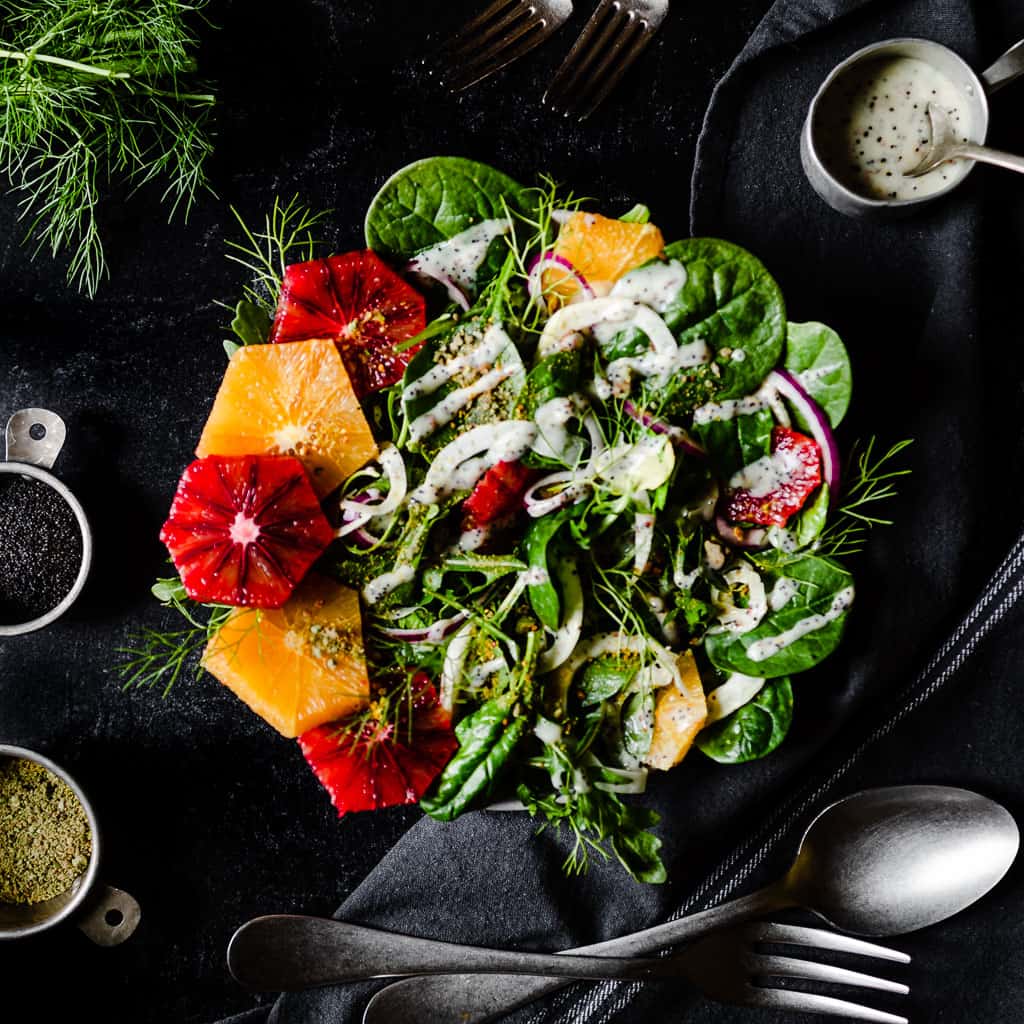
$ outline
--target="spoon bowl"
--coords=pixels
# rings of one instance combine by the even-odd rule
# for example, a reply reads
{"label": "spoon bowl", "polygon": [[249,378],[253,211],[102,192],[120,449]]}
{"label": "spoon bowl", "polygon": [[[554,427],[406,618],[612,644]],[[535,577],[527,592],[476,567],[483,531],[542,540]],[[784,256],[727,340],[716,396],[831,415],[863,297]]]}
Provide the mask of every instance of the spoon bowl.
{"label": "spoon bowl", "polygon": [[903,786],[863,791],[826,807],[805,831],[796,860],[781,885],[793,901],[812,910],[835,927],[854,934],[878,936],[900,935],[940,922],[968,907],[991,889],[1006,873],[1019,851],[1019,829],[1007,809],[983,796],[966,790],[940,786]]}

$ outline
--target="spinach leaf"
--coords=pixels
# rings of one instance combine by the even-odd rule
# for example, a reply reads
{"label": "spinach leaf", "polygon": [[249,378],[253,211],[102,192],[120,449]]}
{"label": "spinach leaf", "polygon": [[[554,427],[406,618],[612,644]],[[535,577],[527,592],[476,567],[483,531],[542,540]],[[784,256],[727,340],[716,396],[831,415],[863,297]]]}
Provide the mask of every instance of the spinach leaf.
{"label": "spinach leaf", "polygon": [[513,717],[511,713],[514,697],[506,695],[487,702],[457,725],[455,730],[459,745],[455,755],[442,772],[434,792],[421,800],[421,807],[429,816],[448,822],[459,816],[477,799],[485,799],[491,792],[497,779],[529,725],[525,716]]}
{"label": "spinach leaf", "polygon": [[781,290],[758,259],[738,246],[715,239],[686,239],[671,244],[665,248],[665,258],[682,261],[687,273],[687,282],[662,316],[682,345],[702,339],[710,346],[720,375],[717,390],[718,398],[738,398],[754,390],[779,361],[786,337],[785,308]]}
{"label": "spinach leaf", "polygon": [[[852,373],[846,348],[836,332],[822,323],[813,322],[803,323],[789,322],[784,367],[795,375],[809,394],[827,415],[833,427],[838,426],[846,412],[850,401],[852,386]],[[797,413],[794,418],[804,431],[810,428]]]}
{"label": "spinach leaf", "polygon": [[520,400],[518,415],[522,418],[533,418],[538,408],[546,402],[556,398],[565,397],[577,391],[580,377],[580,354],[578,350],[569,350],[554,353],[541,359],[528,373]]}
{"label": "spinach leaf", "polygon": [[623,805],[616,831],[611,833],[610,845],[620,863],[635,880],[651,884],[663,884],[668,876],[659,853],[662,841],[647,830],[657,824],[660,818],[656,812],[640,807],[627,807]]}
{"label": "spinach leaf", "polygon": [[505,203],[512,210],[527,211],[530,192],[502,172],[479,162],[457,157],[433,157],[417,161],[401,169],[386,181],[371,203],[364,223],[367,246],[390,259],[406,259],[424,249],[453,237],[479,222],[505,216]]}
{"label": "spinach leaf", "polygon": [[[781,607],[768,613],[754,630],[741,634],[727,632],[707,634],[705,644],[706,653],[713,664],[723,671],[770,678],[804,671],[816,665],[835,649],[841,638],[852,597],[853,577],[834,562],[807,554],[767,574],[766,583],[776,587],[779,580],[791,580],[781,585],[792,589],[791,596]],[[764,649],[772,653],[754,660],[748,653],[753,645],[765,641]],[[801,624],[818,626],[799,636],[790,631],[801,629]]]}
{"label": "spinach leaf", "polygon": [[614,696],[631,683],[640,667],[636,658],[623,658],[609,655],[590,662],[580,676],[578,687],[582,694],[583,705],[597,704]]}
{"label": "spinach leaf", "polygon": [[775,750],[788,733],[793,717],[793,696],[789,678],[784,677],[767,681],[764,686],[750,702],[702,731],[697,737],[695,743],[702,752],[719,763],[733,764],[746,762],[763,757]]}
{"label": "spinach leaf", "polygon": [[272,324],[271,316],[262,307],[252,302],[243,299],[235,306],[235,314],[231,324],[232,331],[241,341],[243,345],[267,344]]}
{"label": "spinach leaf", "polygon": [[552,539],[569,516],[571,508],[563,508],[557,512],[535,519],[529,524],[524,539],[525,560],[538,579],[528,585],[528,595],[532,608],[543,625],[556,632],[561,622],[561,598],[551,579],[551,562],[549,558],[549,549]]}
{"label": "spinach leaf", "polygon": [[738,470],[771,453],[771,435],[775,420],[769,410],[763,409],[754,413],[694,424],[693,429],[706,452],[712,468],[719,478],[728,481]]}
{"label": "spinach leaf", "polygon": [[649,753],[653,735],[656,698],[653,688],[644,688],[630,695],[624,703],[621,711],[622,735],[624,746],[627,753],[639,761]]}

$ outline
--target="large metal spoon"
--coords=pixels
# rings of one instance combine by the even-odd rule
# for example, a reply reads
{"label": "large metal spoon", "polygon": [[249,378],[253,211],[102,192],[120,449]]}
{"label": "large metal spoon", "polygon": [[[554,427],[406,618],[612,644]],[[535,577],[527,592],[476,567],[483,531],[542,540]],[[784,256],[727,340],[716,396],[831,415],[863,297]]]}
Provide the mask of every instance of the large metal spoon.
{"label": "large metal spoon", "polygon": [[[638,957],[786,907],[804,906],[842,930],[872,936],[901,934],[941,921],[968,906],[994,886],[1014,862],[1020,834],[1009,812],[991,800],[966,790],[929,785],[868,790],[838,801],[820,813],[806,831],[793,866],[782,879],[762,890],[711,909],[613,940],[555,955],[464,947],[408,937],[323,919],[276,916],[252,920],[236,932],[228,949],[228,963],[234,977],[250,988],[290,990],[364,978],[456,972],[442,977],[404,982],[378,993],[367,1009],[366,1022],[429,1020],[434,1024],[468,1023],[530,1001],[566,984],[563,977],[601,977],[599,958]],[[637,965],[634,977],[658,975],[655,964]],[[514,972],[544,974],[546,978],[505,976]],[[465,975],[496,974],[492,977],[467,979]]]}
{"label": "large metal spoon", "polygon": [[920,163],[903,174],[907,177],[918,177],[929,172],[945,162],[960,158],[966,158],[1024,173],[1024,157],[975,143],[960,140],[954,132],[947,110],[934,104],[929,104],[927,109],[931,130],[930,142]]}

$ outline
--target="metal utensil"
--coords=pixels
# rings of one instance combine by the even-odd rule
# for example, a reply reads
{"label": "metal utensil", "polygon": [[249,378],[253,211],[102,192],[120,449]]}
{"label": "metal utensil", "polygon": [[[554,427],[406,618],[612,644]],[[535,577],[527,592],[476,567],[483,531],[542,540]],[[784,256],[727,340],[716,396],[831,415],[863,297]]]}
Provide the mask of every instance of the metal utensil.
{"label": "metal utensil", "polygon": [[906,177],[917,177],[927,173],[945,162],[960,158],[967,158],[1024,173],[1024,157],[958,139],[952,127],[948,113],[945,109],[930,103],[927,108],[931,131],[928,147],[921,162],[911,170],[904,172]]}
{"label": "metal utensil", "polygon": [[[711,1000],[739,1005],[806,1012],[893,1024],[906,1018],[817,993],[778,989],[750,983],[755,979],[783,977],[873,989],[903,995],[910,993],[907,985],[811,960],[760,953],[756,945],[767,943],[833,951],[909,964],[910,958],[903,953],[823,930],[762,922],[709,936],[667,959],[677,976],[685,978]],[[428,1019],[433,1024],[453,1024],[478,1020],[481,1009],[474,987],[491,979],[463,975],[459,992],[453,989],[451,976],[409,979],[386,987],[368,1002],[362,1024],[420,1024]],[[508,1006],[500,1002],[493,1007],[493,1013],[506,1013]],[[507,980],[529,982],[527,977]]]}
{"label": "metal utensil", "polygon": [[435,56],[435,62],[452,72],[445,76],[452,91],[461,91],[502,69],[534,48],[556,31],[570,16],[573,8],[572,0],[497,0],[464,25],[458,33],[442,45]]}
{"label": "metal utensil", "polygon": [[[710,931],[796,904],[807,907],[842,929],[875,936],[899,934],[942,921],[975,902],[1002,878],[1018,853],[1019,831],[1008,811],[989,799],[962,789],[933,786],[908,786],[867,790],[838,801],[821,811],[805,832],[795,863],[784,878],[767,888],[709,910],[569,952],[622,957],[644,955],[694,939]],[[507,976],[478,977],[466,975],[402,981],[400,997],[422,1007],[429,1004],[431,1024],[476,1024],[560,989],[565,981]],[[389,1016],[366,1016],[367,1024],[385,1024]]]}
{"label": "metal utensil", "polygon": [[1004,87],[1024,74],[1024,41],[1018,42],[979,75],[960,57],[950,49],[932,40],[913,38],[897,38],[877,42],[859,50],[835,67],[822,84],[812,101],[805,120],[800,141],[801,161],[808,180],[817,193],[834,209],[848,215],[882,218],[903,215],[921,205],[932,202],[947,194],[964,180],[975,164],[965,159],[943,188],[920,197],[897,199],[871,199],[851,190],[830,172],[824,160],[819,115],[825,98],[842,78],[858,65],[885,57],[908,57],[923,61],[944,74],[958,87],[970,112],[971,141],[979,145],[984,143],[988,131],[989,111],[987,96]]}
{"label": "metal utensil", "polygon": [[603,102],[643,51],[669,12],[669,0],[601,0],[553,79],[544,96],[545,103],[569,116],[584,120]]}
{"label": "metal utensil", "polygon": [[80,930],[96,944],[102,946],[115,946],[129,938],[141,919],[141,910],[134,898],[122,890],[103,884],[98,877],[102,844],[98,819],[87,796],[74,778],[49,758],[23,747],[0,744],[0,758],[15,758],[29,760],[42,766],[65,782],[81,804],[89,824],[91,835],[91,856],[86,868],[67,891],[41,903],[25,905],[0,902],[0,940],[23,938],[48,929],[72,917]]}
{"label": "metal utensil", "polygon": [[[767,923],[754,924],[713,935],[671,956],[658,958],[623,958],[521,953],[436,942],[385,932],[321,918],[279,916],[254,919],[235,934],[227,958],[234,977],[250,988],[267,991],[293,991],[322,985],[406,974],[427,975],[455,967],[481,974],[512,970],[571,978],[629,980],[685,977],[710,997],[722,1002],[845,1015],[863,1020],[905,1024],[905,1018],[823,995],[754,986],[753,979],[786,978],[845,985],[904,995],[910,990],[902,983],[811,960],[760,952],[756,946],[769,943],[845,952],[908,964],[906,954],[822,930]],[[414,1002],[415,1011],[398,996],[381,994],[369,1005],[365,1019],[398,1024],[437,1020],[433,1006]],[[440,1012],[458,1012],[457,1004]]]}
{"label": "metal utensil", "polygon": [[47,626],[64,614],[77,598],[84,587],[90,569],[92,556],[92,534],[85,512],[79,501],[63,483],[49,471],[62,450],[66,437],[66,426],[58,415],[48,410],[30,408],[17,411],[8,421],[5,432],[6,448],[6,461],[0,461],[0,474],[14,474],[34,478],[54,489],[72,509],[81,532],[82,552],[79,570],[72,588],[57,605],[43,615],[24,623],[0,624],[0,637],[24,634]]}

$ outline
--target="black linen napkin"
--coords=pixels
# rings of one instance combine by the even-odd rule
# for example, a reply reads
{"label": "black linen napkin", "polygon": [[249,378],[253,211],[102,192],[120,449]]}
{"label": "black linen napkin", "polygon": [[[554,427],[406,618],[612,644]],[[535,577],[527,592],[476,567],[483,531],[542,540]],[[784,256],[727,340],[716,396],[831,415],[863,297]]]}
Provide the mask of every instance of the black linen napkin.
{"label": "black linen napkin", "polygon": [[[638,887],[615,866],[596,863],[583,879],[561,874],[568,841],[519,814],[473,813],[448,826],[426,819],[413,827],[337,912],[348,920],[445,940],[553,950],[605,939],[711,903],[786,866],[797,829],[820,804],[857,786],[914,779],[997,785],[993,771],[959,772],[969,745],[994,744],[992,758],[1010,757],[1020,730],[993,728],[999,705],[982,702],[966,722],[948,714],[923,733],[909,714],[937,689],[967,690],[976,670],[967,660],[1002,619],[1000,652],[1024,650],[1024,616],[1017,614],[1024,549],[1013,545],[1021,520],[1014,473],[1021,467],[1021,340],[999,320],[1013,299],[1024,215],[1018,192],[980,168],[955,195],[910,220],[884,225],[844,219],[820,202],[803,177],[798,156],[799,128],[813,92],[832,66],[859,46],[891,35],[921,35],[946,43],[975,65],[1012,42],[989,5],[982,26],[969,0],[778,0],[715,92],[705,123],[694,177],[692,232],[734,239],[758,254],[781,283],[793,319],[826,319],[844,336],[854,361],[855,397],[839,443],[877,433],[884,443],[914,436],[907,462],[914,471],[892,511],[898,525],[872,537],[868,551],[854,563],[859,599],[841,652],[797,683],[795,729],[780,752],[762,762],[729,769],[694,755],[678,771],[652,781],[646,801],[663,815],[659,829],[670,880],[664,887]],[[659,1021],[735,1019],[737,1011],[719,1010],[669,986],[582,985],[515,1015],[515,1021]],[[270,1011],[270,1024],[357,1023],[373,984],[284,996]],[[1005,678],[990,665],[989,681]]]}

